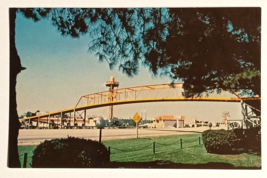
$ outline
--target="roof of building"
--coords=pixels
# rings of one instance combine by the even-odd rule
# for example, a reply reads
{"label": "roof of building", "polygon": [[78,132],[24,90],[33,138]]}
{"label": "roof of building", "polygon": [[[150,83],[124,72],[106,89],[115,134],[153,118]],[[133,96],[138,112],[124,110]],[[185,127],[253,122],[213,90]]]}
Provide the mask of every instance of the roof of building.
{"label": "roof of building", "polygon": [[172,120],[174,121],[178,120],[173,117],[175,116],[159,116],[161,117],[156,117],[155,120],[158,121],[159,120],[168,121]]}

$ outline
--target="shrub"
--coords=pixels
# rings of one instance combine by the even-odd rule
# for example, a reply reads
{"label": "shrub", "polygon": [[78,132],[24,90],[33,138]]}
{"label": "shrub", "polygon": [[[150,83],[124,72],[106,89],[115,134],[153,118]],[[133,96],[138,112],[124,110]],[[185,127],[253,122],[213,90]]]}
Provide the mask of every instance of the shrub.
{"label": "shrub", "polygon": [[227,131],[222,129],[223,130],[207,130],[202,133],[203,142],[208,153],[231,153],[233,147],[237,142],[237,138],[235,134],[231,131]]}
{"label": "shrub", "polygon": [[261,127],[259,126],[260,127],[256,127],[248,129],[235,129],[234,132],[235,133],[237,137],[240,141],[239,147],[241,148],[250,149],[255,149],[255,151],[260,151],[261,149],[261,134],[259,132],[261,131]]}
{"label": "shrub", "polygon": [[212,124],[212,123],[209,123],[209,127],[211,130]]}
{"label": "shrub", "polygon": [[110,154],[106,147],[101,143],[95,141],[71,137],[61,139],[54,139],[50,141],[45,141],[36,147],[33,153],[32,160],[32,167],[35,168],[102,168],[106,167],[109,162],[109,158]]}

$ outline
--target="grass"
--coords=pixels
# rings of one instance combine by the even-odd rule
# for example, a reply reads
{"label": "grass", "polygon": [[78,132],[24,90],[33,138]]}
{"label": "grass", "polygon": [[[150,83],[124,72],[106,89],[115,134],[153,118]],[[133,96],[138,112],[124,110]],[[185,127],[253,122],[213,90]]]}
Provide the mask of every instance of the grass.
{"label": "grass", "polygon": [[[103,141],[104,144],[111,149],[111,167],[140,168],[193,168],[200,169],[198,168],[213,169],[261,169],[261,156],[255,154],[247,153],[228,155],[211,154],[207,153],[205,148],[202,143],[199,145],[199,138],[202,134],[194,134],[192,135],[186,135],[148,138],[132,139],[119,140]],[[32,152],[36,146],[19,146],[19,151],[20,155],[28,151],[28,162],[29,164],[31,161]],[[153,152],[153,142],[155,142],[155,155]],[[180,139],[184,140],[181,149]],[[23,164],[23,157],[21,157],[21,161]],[[27,163],[27,167],[31,166]]]}
{"label": "grass", "polygon": [[21,164],[21,167],[23,167],[24,161],[24,155],[25,153],[29,154],[27,156],[27,161],[26,168],[31,168],[30,164],[32,161],[33,152],[36,147],[37,146],[18,146],[19,156]]}

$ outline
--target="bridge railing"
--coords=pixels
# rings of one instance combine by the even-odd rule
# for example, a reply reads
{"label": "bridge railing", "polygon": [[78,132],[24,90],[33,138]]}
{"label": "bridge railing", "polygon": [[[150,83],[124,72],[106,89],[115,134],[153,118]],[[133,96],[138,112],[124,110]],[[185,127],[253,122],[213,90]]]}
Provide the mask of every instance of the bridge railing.
{"label": "bridge railing", "polygon": [[147,85],[127,88],[115,89],[112,91],[108,91],[100,92],[82,96],[75,107],[79,107],[109,103],[111,104],[116,102],[123,101],[134,101],[157,100],[161,99],[172,100],[170,99],[177,100],[211,100],[234,101],[238,101],[240,100],[236,95],[231,93],[228,91],[221,91],[221,93],[213,92],[212,91],[208,93],[206,92],[201,93],[201,95],[192,95],[192,97],[185,97],[186,93],[183,88],[183,83],[176,83],[172,84]]}

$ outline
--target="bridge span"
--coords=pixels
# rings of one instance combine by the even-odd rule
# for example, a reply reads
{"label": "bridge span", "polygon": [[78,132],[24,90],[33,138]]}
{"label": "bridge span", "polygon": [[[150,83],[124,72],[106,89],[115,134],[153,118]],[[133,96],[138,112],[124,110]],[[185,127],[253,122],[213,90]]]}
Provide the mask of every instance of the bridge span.
{"label": "bridge span", "polygon": [[[96,108],[108,106],[137,103],[147,102],[182,101],[203,101],[226,102],[239,102],[247,100],[260,100],[260,97],[240,97],[237,93],[233,93],[228,91],[222,91],[218,93],[214,91],[204,92],[199,95],[188,92],[183,89],[183,83],[171,83],[166,84],[162,84],[148,85],[139,86],[124,88],[118,88],[114,89],[112,86],[108,91],[99,92],[82,96],[80,98],[75,106],[71,108],[29,117],[20,119],[20,121],[31,120],[38,121],[39,126],[39,120],[45,120],[41,118],[46,118],[49,123],[50,117],[57,116],[62,119],[63,114],[69,113],[71,115],[73,112],[73,123],[75,123],[77,113],[82,118],[86,120],[86,110]],[[113,83],[119,86],[118,82],[114,82],[114,77],[108,82],[111,86]],[[83,116],[78,112],[83,110]]]}

